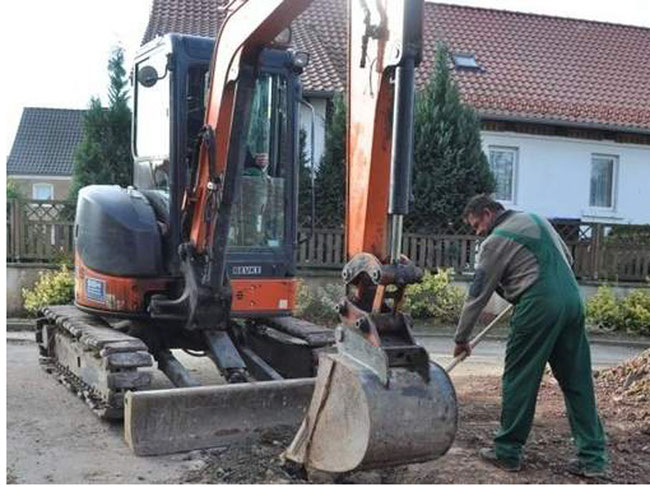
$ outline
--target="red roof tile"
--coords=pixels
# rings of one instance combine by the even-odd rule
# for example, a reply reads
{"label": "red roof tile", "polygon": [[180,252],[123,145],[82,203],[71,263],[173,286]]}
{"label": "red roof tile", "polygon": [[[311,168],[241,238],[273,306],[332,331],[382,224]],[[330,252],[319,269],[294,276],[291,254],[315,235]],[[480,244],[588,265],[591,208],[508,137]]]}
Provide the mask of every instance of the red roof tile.
{"label": "red roof tile", "polygon": [[452,52],[472,52],[482,68],[481,72],[457,72],[456,76],[463,100],[472,105],[484,115],[488,114],[588,124],[614,125],[630,128],[650,130],[650,29],[587,21],[502,11],[437,4],[428,4],[426,11],[425,45],[428,50],[423,68],[427,76],[432,69],[433,47],[438,39],[446,42]]}
{"label": "red roof tile", "polygon": [[[650,131],[650,29],[605,23],[426,2],[425,7],[424,60],[418,71],[417,81],[420,87],[431,77],[436,43],[444,40],[452,53],[473,53],[480,65],[481,71],[456,71],[455,75],[463,100],[476,108],[483,117],[497,117],[617,127],[629,130]],[[346,0],[314,0],[313,4],[293,23],[295,47],[311,52],[311,61],[303,76],[305,90],[312,92],[343,91],[346,77]],[[169,31],[214,37],[221,17],[217,12],[218,0],[154,0],[149,23],[143,42]]]}

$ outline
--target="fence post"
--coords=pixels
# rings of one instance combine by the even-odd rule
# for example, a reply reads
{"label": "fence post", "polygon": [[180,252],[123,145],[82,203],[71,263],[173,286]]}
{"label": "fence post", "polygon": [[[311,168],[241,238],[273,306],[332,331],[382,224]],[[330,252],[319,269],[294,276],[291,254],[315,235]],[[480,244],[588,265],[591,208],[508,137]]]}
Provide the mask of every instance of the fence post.
{"label": "fence post", "polygon": [[601,257],[602,250],[603,226],[599,223],[594,223],[592,229],[592,277],[595,281],[599,279],[599,273],[602,260],[602,255]]}
{"label": "fence post", "polygon": [[23,236],[23,217],[24,211],[23,207],[24,203],[18,199],[12,200],[13,207],[12,224],[14,229],[13,236],[13,243],[15,260],[19,262],[21,259],[22,244]]}
{"label": "fence post", "polygon": [[15,209],[15,199],[7,199],[7,213],[6,226],[7,238],[7,260],[14,258],[15,251],[14,250],[14,229],[13,224]]}

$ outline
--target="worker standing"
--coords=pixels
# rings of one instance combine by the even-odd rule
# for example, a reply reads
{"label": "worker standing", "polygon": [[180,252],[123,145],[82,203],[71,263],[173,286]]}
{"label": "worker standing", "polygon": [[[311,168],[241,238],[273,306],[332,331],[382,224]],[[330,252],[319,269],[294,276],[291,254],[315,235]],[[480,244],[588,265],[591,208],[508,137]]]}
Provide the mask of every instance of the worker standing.
{"label": "worker standing", "polygon": [[501,426],[494,439],[494,447],[480,449],[481,459],[507,471],[520,471],[522,451],[532,425],[538,391],[546,363],[550,363],[552,371],[563,392],[572,434],[578,451],[578,458],[569,465],[570,472],[587,477],[604,477],[608,464],[605,435],[597,412],[592,377],[590,351],[584,324],[584,307],[571,266],[571,257],[565,244],[548,221],[536,215],[508,210],[487,195],[477,195],[467,203],[463,217],[478,235],[487,237],[481,245],[475,275],[464,304],[455,335],[454,356],[471,352],[468,342],[474,325],[495,289],[504,299],[515,304],[507,344],[502,384]]}

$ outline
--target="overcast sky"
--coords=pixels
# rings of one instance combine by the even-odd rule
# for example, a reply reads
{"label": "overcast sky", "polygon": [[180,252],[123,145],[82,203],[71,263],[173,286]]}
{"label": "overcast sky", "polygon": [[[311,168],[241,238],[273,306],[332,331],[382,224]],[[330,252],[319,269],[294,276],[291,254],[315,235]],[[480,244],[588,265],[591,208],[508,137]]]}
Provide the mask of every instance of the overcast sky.
{"label": "overcast sky", "polygon": [[108,83],[107,64],[113,46],[120,44],[127,50],[127,72],[130,65],[133,52],[139,46],[145,31],[152,0],[12,0],[2,2],[0,9],[0,31],[2,50],[0,105],[0,160],[5,161],[11,149],[23,107],[86,108],[91,96],[101,96],[105,102]]}
{"label": "overcast sky", "polygon": [[[2,73],[0,95],[0,156],[5,162],[11,148],[23,107],[86,108],[91,96],[105,97],[108,80],[106,66],[112,47],[119,44],[126,48],[127,72],[134,52],[139,45],[145,30],[152,0],[18,0],[1,2],[0,11],[0,33],[2,45]],[[569,0],[448,0],[440,3],[459,4],[610,22],[650,27],[650,1],[644,0],[591,1]]]}

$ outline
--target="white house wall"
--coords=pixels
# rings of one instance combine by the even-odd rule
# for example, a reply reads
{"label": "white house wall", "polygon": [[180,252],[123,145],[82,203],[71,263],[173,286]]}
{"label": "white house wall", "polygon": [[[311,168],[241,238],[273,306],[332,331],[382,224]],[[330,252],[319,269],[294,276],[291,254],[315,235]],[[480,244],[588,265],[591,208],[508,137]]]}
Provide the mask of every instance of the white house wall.
{"label": "white house wall", "polygon": [[[650,146],[533,135],[504,132],[482,131],[483,150],[488,156],[490,146],[517,148],[518,156],[515,172],[515,204],[506,204],[508,208],[536,212],[547,217],[569,218],[610,223],[650,224]],[[618,160],[614,178],[614,211],[589,209],[589,198],[592,154],[602,154],[616,156]]]}
{"label": "white house wall", "polygon": [[[317,168],[319,166],[321,158],[324,152],[325,140],[326,120],[327,98],[310,98],[306,100],[314,107],[314,167]],[[300,128],[304,130],[306,134],[306,153],[310,158],[311,150],[311,131],[312,113],[310,109],[301,104],[300,107]]]}

